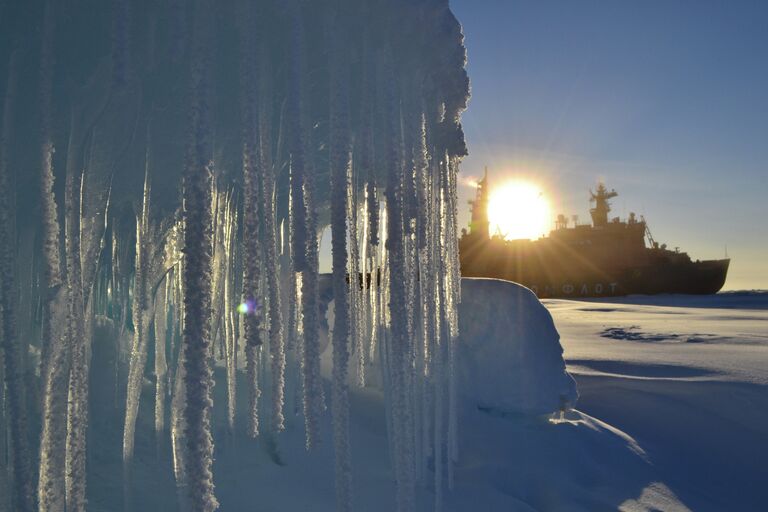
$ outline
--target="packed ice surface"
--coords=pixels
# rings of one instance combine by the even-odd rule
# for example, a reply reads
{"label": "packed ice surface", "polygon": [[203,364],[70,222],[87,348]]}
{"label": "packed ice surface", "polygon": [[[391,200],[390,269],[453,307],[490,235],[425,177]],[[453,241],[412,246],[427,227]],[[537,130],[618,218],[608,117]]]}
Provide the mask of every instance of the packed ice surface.
{"label": "packed ice surface", "polygon": [[[658,473],[659,481],[691,510],[716,511],[726,510],[755,511],[764,510],[768,501],[768,409],[768,292],[730,292],[709,296],[635,296],[587,301],[545,300],[561,336],[568,371],[577,381],[580,395],[578,409],[622,430],[636,441]],[[657,510],[677,510],[658,494],[659,486],[650,486],[641,495],[660,500]]]}

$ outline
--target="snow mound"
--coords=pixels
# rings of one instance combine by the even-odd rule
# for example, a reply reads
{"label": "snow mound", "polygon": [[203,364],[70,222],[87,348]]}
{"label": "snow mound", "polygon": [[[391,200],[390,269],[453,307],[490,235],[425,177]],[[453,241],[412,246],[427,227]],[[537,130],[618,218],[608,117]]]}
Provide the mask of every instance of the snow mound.
{"label": "snow mound", "polygon": [[566,371],[560,339],[550,313],[530,290],[520,285],[506,281],[490,279],[462,278],[462,300],[459,310],[459,335],[457,361],[459,388],[465,397],[482,408],[534,415],[548,414],[574,405],[578,396],[575,382]]}

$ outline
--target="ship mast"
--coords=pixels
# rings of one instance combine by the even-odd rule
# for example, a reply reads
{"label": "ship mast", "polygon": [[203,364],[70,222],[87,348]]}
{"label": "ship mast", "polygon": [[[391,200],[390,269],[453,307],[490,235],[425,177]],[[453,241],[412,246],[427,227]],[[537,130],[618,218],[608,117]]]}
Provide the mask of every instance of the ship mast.
{"label": "ship mast", "polygon": [[590,190],[590,202],[595,202],[595,207],[590,209],[590,215],[591,215],[594,227],[602,227],[608,224],[608,214],[611,210],[609,201],[608,200],[617,196],[619,194],[614,190],[608,191],[603,183],[599,183],[596,193]]}
{"label": "ship mast", "polygon": [[475,200],[467,201],[471,206],[471,211],[470,234],[487,238],[489,237],[488,202],[488,186],[487,165],[484,172],[484,177],[477,183]]}

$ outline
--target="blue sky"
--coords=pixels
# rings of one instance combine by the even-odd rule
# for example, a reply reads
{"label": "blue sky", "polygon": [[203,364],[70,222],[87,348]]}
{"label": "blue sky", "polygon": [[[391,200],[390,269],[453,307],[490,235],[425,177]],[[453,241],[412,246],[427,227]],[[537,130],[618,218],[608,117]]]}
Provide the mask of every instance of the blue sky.
{"label": "blue sky", "polygon": [[[625,217],[630,211],[645,215],[655,239],[689,252],[694,259],[722,258],[726,246],[733,263],[725,289],[768,288],[768,1],[581,1],[449,0],[465,31],[473,98],[463,120],[470,153],[461,167],[465,180],[480,175],[485,164],[496,183],[512,177],[524,177],[540,184],[558,213],[577,214],[588,220],[588,189],[601,179],[621,194],[613,201],[614,213]],[[463,204],[474,192],[465,184],[460,191]],[[462,224],[468,222],[468,210],[461,204]]]}

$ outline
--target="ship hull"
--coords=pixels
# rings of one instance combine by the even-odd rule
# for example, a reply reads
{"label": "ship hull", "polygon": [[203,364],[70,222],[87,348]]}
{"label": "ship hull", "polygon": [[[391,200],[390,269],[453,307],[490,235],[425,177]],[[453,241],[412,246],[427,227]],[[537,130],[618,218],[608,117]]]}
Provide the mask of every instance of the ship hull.
{"label": "ship hull", "polygon": [[541,298],[558,298],[605,297],[638,294],[715,294],[724,286],[730,259],[702,261],[673,261],[653,259],[653,250],[649,249],[648,257],[640,259],[641,263],[622,265],[597,265],[590,259],[581,258],[575,254],[554,258],[545,251],[487,245],[467,247],[461,243],[461,271],[463,277],[480,277],[504,279],[521,284],[529,288]]}
{"label": "ship hull", "polygon": [[717,293],[723,286],[725,282],[730,261],[729,259],[724,259],[675,264],[659,264],[648,268],[646,272],[639,278],[630,275],[624,279],[629,293],[651,294],[670,293],[704,295]]}

